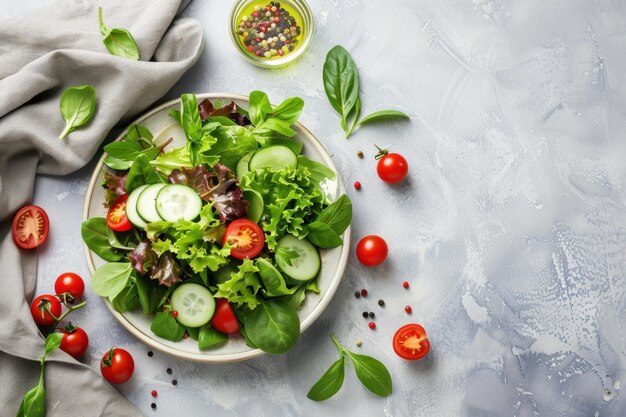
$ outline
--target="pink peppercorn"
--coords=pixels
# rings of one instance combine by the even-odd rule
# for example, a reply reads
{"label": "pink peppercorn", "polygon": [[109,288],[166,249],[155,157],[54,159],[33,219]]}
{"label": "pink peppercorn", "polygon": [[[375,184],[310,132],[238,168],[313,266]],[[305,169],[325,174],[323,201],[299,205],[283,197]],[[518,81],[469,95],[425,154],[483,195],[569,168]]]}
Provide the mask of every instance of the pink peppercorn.
{"label": "pink peppercorn", "polygon": [[402,284],[405,289],[408,289],[409,288],[409,284],[406,280],[405,282],[402,283],[404,284]]}
{"label": "pink peppercorn", "polygon": [[158,394],[156,390],[152,390],[151,393],[152,397],[157,397]]}
{"label": "pink peppercorn", "polygon": [[354,188],[357,190],[361,189],[361,183],[358,181],[357,180],[354,184]]}
{"label": "pink peppercorn", "polygon": [[362,297],[366,297],[368,293],[369,292],[365,289],[361,289],[361,293],[360,291]]}
{"label": "pink peppercorn", "polygon": [[374,330],[376,327],[376,323],[374,322],[369,322],[369,324],[368,325],[370,329]]}
{"label": "pink peppercorn", "polygon": [[405,312],[408,314],[411,314],[412,312],[412,308],[410,306],[406,306],[405,308]]}

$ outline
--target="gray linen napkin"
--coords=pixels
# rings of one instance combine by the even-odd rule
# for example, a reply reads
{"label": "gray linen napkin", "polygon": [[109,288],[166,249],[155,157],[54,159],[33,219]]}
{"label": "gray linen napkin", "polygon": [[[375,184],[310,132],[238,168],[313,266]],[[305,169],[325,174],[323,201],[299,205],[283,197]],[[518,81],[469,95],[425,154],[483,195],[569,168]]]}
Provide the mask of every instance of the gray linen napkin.
{"label": "gray linen napkin", "polygon": [[[18,249],[12,241],[10,230],[12,216],[18,208],[30,202],[36,173],[63,175],[78,169],[88,163],[111,129],[121,121],[126,122],[164,95],[172,86],[199,58],[202,48],[202,29],[194,19],[175,18],[189,0],[114,0],[100,1],[62,0],[53,2],[22,17],[0,20],[0,174],[0,345],[0,416],[15,416],[23,394],[35,384],[38,378],[38,360],[43,352],[43,340],[30,315],[29,306],[36,284],[37,252]],[[48,416],[128,416],[141,414],[87,366],[76,361],[60,350],[50,355],[46,370]],[[59,112],[59,97],[65,88],[88,83],[95,87],[97,99],[96,111],[90,124],[69,134],[65,140],[57,139],[65,124]],[[98,26],[97,5],[103,6],[106,25],[110,27],[122,27],[131,31],[140,49],[140,61],[134,61],[110,55],[103,44]]]}

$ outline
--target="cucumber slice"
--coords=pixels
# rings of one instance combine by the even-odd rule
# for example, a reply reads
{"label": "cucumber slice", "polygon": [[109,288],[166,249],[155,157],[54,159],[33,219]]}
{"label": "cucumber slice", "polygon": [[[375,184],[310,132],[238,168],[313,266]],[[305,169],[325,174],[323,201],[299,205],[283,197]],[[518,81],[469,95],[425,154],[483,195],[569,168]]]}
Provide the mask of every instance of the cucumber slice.
{"label": "cucumber slice", "polygon": [[156,197],[156,210],[161,218],[166,221],[173,222],[182,219],[189,221],[194,220],[199,214],[202,208],[202,200],[193,188],[179,184],[171,184],[163,187],[158,193]]}
{"label": "cucumber slice", "polygon": [[210,291],[205,287],[201,285],[192,283],[183,284],[174,290],[170,298],[172,310],[178,312],[177,320],[184,326],[189,327],[199,327],[209,322],[215,311],[216,303]]}
{"label": "cucumber slice", "polygon": [[[276,263],[285,274],[297,281],[303,282],[315,278],[319,272],[321,267],[321,260],[317,249],[306,239],[301,240],[292,235],[287,234],[277,242],[277,250]],[[287,255],[282,255],[281,250],[287,253],[292,253],[297,256],[292,258]]]}
{"label": "cucumber slice", "polygon": [[246,217],[250,220],[258,223],[263,213],[264,209],[264,204],[262,196],[256,190],[248,189],[243,191],[243,197],[249,204]]}
{"label": "cucumber slice", "polygon": [[135,226],[141,228],[145,228],[147,224],[144,220],[139,214],[137,210],[137,205],[138,199],[140,195],[149,185],[141,185],[133,190],[130,194],[126,202],[126,215],[130,222]]}
{"label": "cucumber slice", "polygon": [[153,222],[164,220],[159,215],[156,209],[155,199],[157,195],[162,188],[166,186],[166,184],[160,183],[158,184],[153,184],[146,187],[139,196],[136,205],[138,214],[148,223]]}
{"label": "cucumber slice", "polygon": [[302,154],[303,143],[292,137],[291,138],[275,137],[271,137],[265,142],[265,146],[280,145],[289,147],[293,151],[298,155]]}
{"label": "cucumber slice", "polygon": [[249,172],[249,162],[252,156],[255,152],[251,152],[245,154],[245,155],[241,157],[237,163],[236,168],[236,174],[238,178],[240,178],[244,175]]}
{"label": "cucumber slice", "polygon": [[279,171],[289,166],[293,167],[297,167],[297,156],[288,146],[276,145],[274,146],[265,147],[256,151],[252,156],[249,162],[249,167],[250,171],[266,168],[273,172]]}

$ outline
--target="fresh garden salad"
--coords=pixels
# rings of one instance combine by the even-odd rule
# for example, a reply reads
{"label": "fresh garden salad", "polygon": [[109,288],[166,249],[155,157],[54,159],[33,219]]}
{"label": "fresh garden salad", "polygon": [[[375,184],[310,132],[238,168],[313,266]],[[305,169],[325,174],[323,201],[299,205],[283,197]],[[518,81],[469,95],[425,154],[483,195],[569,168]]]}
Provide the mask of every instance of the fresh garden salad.
{"label": "fresh garden salad", "polygon": [[105,206],[109,208],[106,218],[90,218],[82,224],[81,233],[86,245],[96,254],[108,262],[94,272],[91,283],[94,293],[109,299],[116,311],[125,312],[139,309],[153,317],[151,329],[156,336],[177,342],[187,335],[197,340],[200,349],[211,349],[226,343],[230,333],[241,333],[248,345],[276,355],[290,350],[299,338],[300,324],[297,312],[309,292],[319,292],[316,281],[322,265],[319,251],[343,245],[341,236],[352,220],[352,205],[346,194],[336,198],[327,185],[336,179],[334,172],[327,167],[302,155],[302,143],[294,139],[293,127],[303,108],[303,100],[294,96],[273,108],[264,92],[254,91],[249,95],[249,107],[246,111],[233,103],[198,101],[194,95],[182,94],[180,110],[169,109],[170,115],[180,124],[187,138],[186,146],[165,150],[169,142],[157,145],[148,129],[140,125],[130,125],[123,139],[106,145],[105,168],[102,186],[106,189]]}

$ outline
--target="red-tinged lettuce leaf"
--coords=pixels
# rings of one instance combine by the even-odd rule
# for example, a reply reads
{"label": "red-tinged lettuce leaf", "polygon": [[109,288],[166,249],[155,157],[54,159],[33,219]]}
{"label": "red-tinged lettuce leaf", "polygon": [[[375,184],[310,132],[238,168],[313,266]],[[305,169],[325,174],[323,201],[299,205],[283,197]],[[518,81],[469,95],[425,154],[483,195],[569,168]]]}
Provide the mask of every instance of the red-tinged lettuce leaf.
{"label": "red-tinged lettuce leaf", "polygon": [[206,167],[199,165],[192,168],[183,167],[180,169],[174,169],[168,177],[168,180],[172,183],[186,185],[196,190],[203,199],[209,192],[211,187],[210,180],[214,175]]}
{"label": "red-tinged lettuce leaf", "polygon": [[215,110],[213,104],[207,99],[205,99],[198,104],[198,108],[201,120],[201,121],[205,121]]}
{"label": "red-tinged lettuce leaf", "polygon": [[149,271],[156,267],[157,261],[157,255],[152,249],[151,243],[148,239],[144,239],[139,243],[130,255],[129,258],[132,267],[140,274],[144,274]]}
{"label": "red-tinged lettuce leaf", "polygon": [[220,108],[216,109],[208,99],[206,99],[199,103],[198,108],[201,120],[202,122],[206,121],[208,117],[215,117],[220,116],[227,117],[240,126],[246,126],[251,124],[250,120],[244,115],[240,113],[234,101]]}
{"label": "red-tinged lettuce leaf", "polygon": [[228,167],[219,163],[214,166],[217,176],[213,178],[214,186],[209,192],[207,196],[208,201],[213,202],[213,206],[218,212],[220,216],[220,220],[225,223],[247,216],[248,202],[243,199],[243,193],[239,185],[239,181]]}
{"label": "red-tinged lettuce leaf", "polygon": [[105,188],[105,206],[109,207],[116,201],[119,196],[126,194],[126,175],[120,176],[114,175],[104,169],[104,177],[101,185]]}
{"label": "red-tinged lettuce leaf", "polygon": [[164,285],[169,287],[174,284],[182,280],[181,276],[183,272],[183,268],[176,260],[174,256],[171,252],[167,251],[162,254],[158,259],[158,263],[151,269],[151,278],[159,280],[159,284]]}

